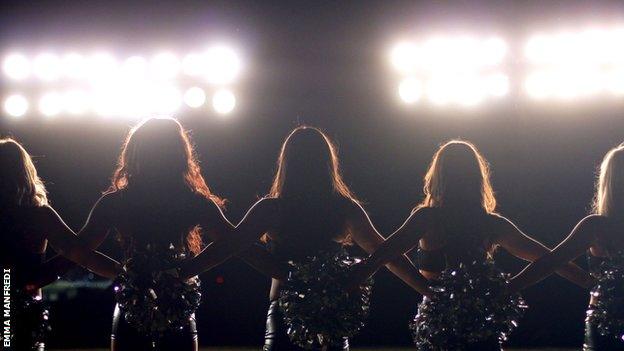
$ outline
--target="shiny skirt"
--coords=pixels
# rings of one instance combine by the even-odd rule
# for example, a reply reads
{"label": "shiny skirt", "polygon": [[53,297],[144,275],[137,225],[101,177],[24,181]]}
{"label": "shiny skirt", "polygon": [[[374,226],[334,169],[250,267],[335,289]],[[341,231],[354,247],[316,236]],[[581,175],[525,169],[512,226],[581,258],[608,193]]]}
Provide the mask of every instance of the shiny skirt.
{"label": "shiny skirt", "polygon": [[590,321],[585,321],[585,333],[584,338],[583,351],[624,351],[624,341],[622,341],[610,336],[605,336],[601,335],[597,329],[595,324]]}
{"label": "shiny skirt", "polygon": [[118,305],[116,305],[114,310],[111,337],[111,351],[135,351],[139,350],[143,351],[156,350],[164,351],[168,350],[185,351],[194,351],[198,350],[198,338],[195,317],[194,315],[189,318],[188,324],[179,330],[173,330],[165,332],[162,336],[156,339],[142,334],[127,323]]}
{"label": "shiny skirt", "polygon": [[[278,301],[275,300],[270,303],[267,315],[265,337],[265,341],[262,351],[303,351],[304,349],[292,344],[289,339],[286,333],[286,327],[283,320],[283,316],[279,307]],[[349,341],[346,337],[341,347],[332,347],[321,349],[318,350],[333,351],[350,351]]]}

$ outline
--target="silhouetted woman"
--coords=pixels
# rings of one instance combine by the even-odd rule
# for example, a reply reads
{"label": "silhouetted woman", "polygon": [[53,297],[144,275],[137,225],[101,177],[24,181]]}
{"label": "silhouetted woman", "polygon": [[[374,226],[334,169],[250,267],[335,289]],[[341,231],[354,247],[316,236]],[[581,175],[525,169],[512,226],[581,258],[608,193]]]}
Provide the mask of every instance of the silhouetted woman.
{"label": "silhouetted woman", "polygon": [[[283,144],[279,156],[276,174],[269,195],[255,204],[249,211],[237,229],[241,233],[237,236],[243,243],[255,240],[264,232],[273,254],[282,262],[304,259],[324,251],[331,251],[353,242],[368,252],[373,251],[384,241],[372,225],[366,213],[343,180],[340,172],[337,151],[328,137],[318,129],[309,127],[299,127],[292,131]],[[282,282],[274,278],[270,293],[270,305],[267,318],[264,351],[301,350],[290,342],[278,303]],[[390,269],[408,284],[423,293],[428,293],[426,282],[407,258],[403,256],[398,258],[389,265]],[[182,269],[182,274],[188,276],[200,270],[209,269],[227,256],[220,257],[210,254],[202,254]],[[220,251],[217,244],[214,248],[208,247],[205,252]],[[342,350],[349,350],[348,340],[344,340]],[[233,244],[228,249],[235,253],[237,245]],[[238,247],[245,246],[239,242]]]}
{"label": "silhouetted woman", "polygon": [[11,348],[18,350],[43,350],[48,314],[41,301],[41,290],[29,285],[33,282],[41,280],[39,276],[48,243],[57,252],[103,276],[111,278],[119,272],[121,267],[118,263],[101,254],[93,252],[80,242],[77,236],[63,221],[54,209],[49,205],[45,188],[29,155],[23,147],[13,139],[6,138],[0,140],[0,258],[4,272],[10,274],[11,294]]}
{"label": "silhouetted woman", "polygon": [[619,296],[611,296],[600,288],[615,285],[624,286],[624,237],[622,233],[624,229],[624,143],[606,153],[602,162],[597,182],[592,214],[582,219],[574,228],[567,238],[549,254],[534,262],[512,279],[510,289],[517,290],[535,283],[548,276],[560,265],[573,260],[588,251],[589,267],[593,276],[597,278],[598,286],[590,296],[588,312],[585,328],[585,340],[583,349],[589,351],[624,350],[624,342],[622,338],[624,331],[621,327],[605,335],[601,335],[596,317],[602,312],[607,312],[605,323],[612,323],[609,313],[616,314],[620,324],[624,322],[622,315],[623,305],[621,288],[615,290]]}
{"label": "silhouetted woman", "polygon": [[[496,201],[490,181],[489,170],[486,161],[473,144],[463,141],[450,141],[441,146],[435,154],[424,179],[424,201],[416,207],[403,225],[367,260],[361,263],[353,272],[355,281],[361,281],[374,272],[379,266],[417,247],[417,265],[424,276],[431,280],[432,285],[446,284],[440,277],[462,273],[467,266],[483,267],[496,247],[500,246],[519,258],[531,261],[550,251],[545,247],[522,233],[513,223],[495,212]],[[498,336],[494,335],[488,339],[457,345],[458,349],[475,350],[500,350]],[[588,286],[589,277],[577,267],[570,265],[560,271],[562,275],[578,284]],[[435,311],[438,299],[425,297],[418,312]],[[461,309],[446,312],[441,316],[428,316],[432,318],[442,317],[451,320],[455,318],[472,318],[476,316],[462,316]],[[467,331],[462,330],[452,330],[447,337],[461,339]],[[428,324],[433,325],[432,321],[421,319],[417,327],[426,329]],[[415,337],[416,344],[427,344],[429,335],[424,335],[425,339],[419,340]],[[452,291],[461,294],[463,288],[444,286],[440,289],[458,289]],[[482,277],[466,277],[466,285]],[[440,333],[440,330],[432,330],[425,334]],[[484,299],[486,296],[474,296],[473,299]],[[435,345],[433,350],[446,349]],[[435,341],[446,344],[449,340]]]}
{"label": "silhouetted woman", "polygon": [[[95,248],[111,233],[116,234],[124,250],[124,262],[126,266],[145,261],[150,263],[136,268],[146,277],[151,276],[155,271],[168,270],[172,263],[169,259],[182,260],[199,253],[202,247],[201,232],[214,241],[233,233],[233,227],[224,216],[221,210],[223,200],[211,192],[202,175],[188,134],[176,120],[171,118],[151,118],[132,128],[125,141],[109,190],[97,202],[79,236]],[[111,350],[145,350],[156,348],[163,350],[197,350],[198,345],[195,315],[190,315],[181,327],[171,328],[155,337],[138,332],[136,325],[128,322],[130,312],[117,305],[114,312],[111,339]],[[277,266],[266,251],[254,246],[244,253],[246,259],[260,269],[272,273]],[[172,306],[160,306],[166,308],[176,308]]]}

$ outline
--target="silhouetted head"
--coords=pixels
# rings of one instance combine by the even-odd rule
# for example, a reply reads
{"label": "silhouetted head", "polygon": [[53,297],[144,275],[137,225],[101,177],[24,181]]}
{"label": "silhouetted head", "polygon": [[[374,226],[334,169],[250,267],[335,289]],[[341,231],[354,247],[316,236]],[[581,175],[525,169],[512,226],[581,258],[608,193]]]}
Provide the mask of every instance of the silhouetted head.
{"label": "silhouetted head", "polygon": [[336,148],[330,139],[320,129],[306,126],[301,126],[293,130],[285,140],[282,146],[277,165],[277,171],[270,192],[271,197],[291,198],[315,196],[316,197],[329,197],[336,195],[353,200],[356,199],[343,180],[340,170],[339,160]]}
{"label": "silhouetted head", "polygon": [[424,179],[424,190],[425,198],[421,206],[428,207],[447,207],[463,209],[481,208],[487,213],[494,213],[496,205],[496,201],[490,181],[489,168],[487,162],[472,143],[464,141],[452,140],[442,145],[435,154]]}
{"label": "silhouetted head", "polygon": [[215,201],[219,205],[223,201],[211,193],[202,175],[189,135],[178,121],[172,118],[151,118],[141,122],[130,130],[127,136],[120,155],[117,168],[112,178],[111,191],[136,188],[161,191],[178,190],[181,186]]}
{"label": "silhouetted head", "polygon": [[37,174],[37,171],[30,156],[22,146],[16,141],[10,138],[0,139],[0,206],[27,206],[27,207],[47,205],[48,201],[45,186]]}
{"label": "silhouetted head", "polygon": [[599,170],[599,175],[596,184],[596,191],[593,208],[595,213],[600,215],[614,217],[623,213],[624,209],[624,143],[609,151],[604,157]]}
{"label": "silhouetted head", "polygon": [[[223,200],[212,194],[203,177],[196,157],[193,148],[190,137],[178,121],[172,118],[150,118],[140,123],[131,129],[125,141],[108,192],[114,192],[124,190],[138,190],[141,202],[150,202],[146,197],[158,197],[164,194],[169,195],[174,194],[176,198],[183,199],[184,192],[199,194],[213,201],[218,205],[223,205]],[[201,249],[202,243],[199,226],[195,226],[188,234],[186,238],[188,248],[196,255]]]}
{"label": "silhouetted head", "polygon": [[292,238],[303,240],[302,244],[309,248],[324,244],[331,240],[346,244],[350,243],[350,234],[345,231],[345,217],[346,203],[357,200],[344,182],[340,171],[339,160],[336,149],[331,141],[320,129],[303,126],[295,129],[290,133],[284,142],[278,159],[277,170],[269,195],[283,200],[281,230]]}

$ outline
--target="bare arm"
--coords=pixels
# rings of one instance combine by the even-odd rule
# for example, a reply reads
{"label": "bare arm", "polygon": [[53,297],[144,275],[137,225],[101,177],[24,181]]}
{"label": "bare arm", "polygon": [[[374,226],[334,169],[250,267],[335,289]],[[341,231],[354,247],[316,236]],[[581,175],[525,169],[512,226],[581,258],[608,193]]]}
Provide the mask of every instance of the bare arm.
{"label": "bare arm", "polygon": [[[544,245],[525,234],[510,221],[502,216],[497,219],[497,231],[502,234],[498,234],[496,242],[516,257],[533,262],[538,261],[549,256],[550,250]],[[562,261],[557,265],[552,266],[552,272],[554,271],[561,276],[582,287],[586,288],[592,286],[594,281],[590,275],[571,261],[575,258],[573,257],[565,261]]]}
{"label": "bare arm", "polygon": [[[431,293],[427,281],[418,270],[404,254],[409,251],[417,245],[425,230],[426,222],[430,212],[426,209],[421,209],[412,213],[399,229],[398,229],[387,239],[383,242],[378,242],[374,253],[360,266],[355,274],[361,280],[365,279],[377,271],[382,266],[391,263],[398,263],[392,260],[402,260],[404,265],[407,263],[411,266],[397,269],[404,270],[399,277],[402,279],[407,276],[411,277],[405,282],[424,295],[430,295]],[[397,270],[396,266],[388,265],[391,270]],[[369,245],[369,249],[373,246],[369,243],[364,245]],[[372,234],[368,236],[372,239]]]}
{"label": "bare arm", "polygon": [[[209,245],[197,256],[182,263],[180,267],[180,276],[184,278],[191,277],[205,271],[209,270],[235,255],[238,255],[258,240],[261,234],[269,230],[271,221],[270,218],[275,216],[274,206],[269,204],[270,200],[263,199],[257,202],[248,212],[236,229],[236,235],[231,235],[223,236]],[[212,210],[207,216],[214,216],[217,214]],[[218,211],[219,216],[223,215]],[[216,221],[213,217],[212,221]]]}
{"label": "bare arm", "polygon": [[46,220],[44,221],[48,240],[53,249],[58,253],[62,255],[99,275],[109,278],[115,277],[121,270],[121,265],[116,261],[99,252],[94,251],[67,226],[55,210],[50,207],[46,207],[43,214]]}
{"label": "bare arm", "polygon": [[[253,243],[247,248],[240,252],[237,256],[252,267],[266,276],[278,279],[284,279],[287,275],[287,268],[282,264],[262,246],[257,243]],[[226,237],[234,235],[238,235],[236,228],[225,216],[220,208],[215,204],[210,201],[209,206],[214,206],[218,214],[216,223],[213,223],[206,232],[212,241],[218,241]]]}
{"label": "bare arm", "polygon": [[[384,239],[375,228],[365,210],[357,203],[353,212],[348,221],[349,229],[356,243],[375,258],[370,259],[371,264],[368,268],[368,276],[378,269],[385,262],[389,262],[385,265],[390,271],[411,287],[423,295],[427,295],[431,293],[428,282],[422,275],[404,253],[410,249],[403,250],[405,247],[409,247],[409,240],[401,239],[401,234],[386,246],[384,246]],[[406,227],[406,223],[401,228]]]}
{"label": "bare arm", "polygon": [[[542,256],[529,265],[511,280],[510,290],[514,291],[518,291],[538,282],[554,272],[559,267],[567,263],[566,267],[570,266],[570,262],[579,256],[591,246],[596,228],[597,216],[588,216],[578,223],[567,238],[561,243],[550,253]],[[595,280],[585,272],[581,270],[583,272],[577,274],[584,279],[579,279],[579,285],[587,288],[595,285]]]}
{"label": "bare arm", "polygon": [[[97,248],[105,239],[109,233],[111,226],[109,215],[109,203],[114,194],[108,194],[101,197],[92,208],[85,224],[78,235],[82,244],[87,246],[91,249]],[[56,280],[58,276],[63,274],[74,266],[74,262],[62,255],[58,255],[45,262],[45,268],[40,273],[38,278],[35,284],[39,286],[44,286]]]}

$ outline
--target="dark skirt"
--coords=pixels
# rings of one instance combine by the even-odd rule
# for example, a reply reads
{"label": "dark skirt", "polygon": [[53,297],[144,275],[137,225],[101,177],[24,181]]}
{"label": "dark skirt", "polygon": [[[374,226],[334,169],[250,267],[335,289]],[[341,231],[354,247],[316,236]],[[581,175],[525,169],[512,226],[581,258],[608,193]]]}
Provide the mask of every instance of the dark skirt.
{"label": "dark skirt", "polygon": [[601,335],[597,329],[595,324],[590,321],[586,320],[585,325],[585,333],[584,338],[583,351],[624,351],[624,341],[619,340],[614,337],[610,336],[605,336]]}
{"label": "dark skirt", "polygon": [[[270,303],[267,315],[265,337],[265,342],[263,347],[263,351],[303,351],[304,349],[292,344],[289,339],[286,333],[286,327],[283,320],[283,316],[277,300],[275,300]],[[349,341],[346,337],[341,347],[330,347],[324,350],[331,351],[350,351]]]}
{"label": "dark skirt", "polygon": [[143,335],[127,323],[118,305],[116,304],[113,316],[111,339],[111,351],[161,350],[194,351],[198,350],[198,340],[195,316],[191,316],[187,325],[179,330],[173,330],[165,332],[162,336],[156,339]]}

